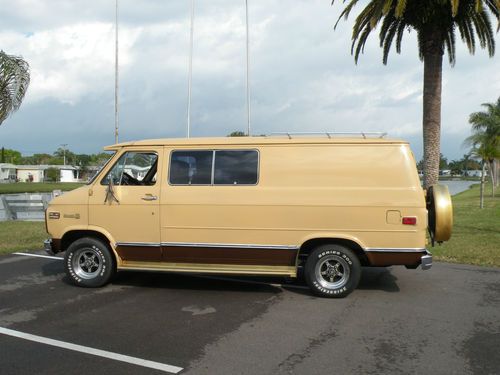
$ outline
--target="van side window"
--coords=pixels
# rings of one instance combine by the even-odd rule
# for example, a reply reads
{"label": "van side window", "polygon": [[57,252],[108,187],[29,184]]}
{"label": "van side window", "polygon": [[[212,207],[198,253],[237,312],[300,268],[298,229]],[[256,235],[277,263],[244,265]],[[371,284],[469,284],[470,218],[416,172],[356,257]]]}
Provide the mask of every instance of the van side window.
{"label": "van side window", "polygon": [[243,151],[223,151],[215,151],[214,184],[233,185],[253,185],[257,183],[258,177],[258,156],[257,151],[253,150]]}
{"label": "van side window", "polygon": [[111,179],[112,185],[123,186],[127,185],[132,186],[150,186],[155,185],[156,180],[158,157],[156,153],[150,152],[125,152],[119,159],[109,172],[101,181],[101,185],[108,185]]}
{"label": "van side window", "polygon": [[210,185],[212,182],[211,174],[212,174],[213,151],[173,151],[171,157],[169,179],[170,184],[175,185]]}
{"label": "van side window", "polygon": [[172,185],[255,185],[258,181],[258,152],[255,150],[208,150],[204,151],[173,151],[171,155],[169,177],[169,183]]}

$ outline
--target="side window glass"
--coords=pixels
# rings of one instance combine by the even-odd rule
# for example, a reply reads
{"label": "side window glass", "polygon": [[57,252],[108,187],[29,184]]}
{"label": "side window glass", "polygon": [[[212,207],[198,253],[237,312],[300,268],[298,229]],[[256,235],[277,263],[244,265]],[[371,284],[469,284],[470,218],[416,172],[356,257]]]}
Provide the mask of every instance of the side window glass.
{"label": "side window glass", "polygon": [[156,153],[150,152],[127,152],[120,157],[120,158],[113,167],[103,179],[101,182],[102,185],[108,185],[111,179],[113,185],[120,186],[148,186],[155,185],[156,180],[158,157]]}
{"label": "side window glass", "polygon": [[214,184],[235,185],[252,185],[257,184],[258,176],[258,153],[254,150],[250,150],[246,151],[216,151],[215,155]]}
{"label": "side window glass", "polygon": [[213,151],[173,151],[171,157],[169,171],[169,182],[173,185],[210,185],[212,182],[211,174],[212,174]]}

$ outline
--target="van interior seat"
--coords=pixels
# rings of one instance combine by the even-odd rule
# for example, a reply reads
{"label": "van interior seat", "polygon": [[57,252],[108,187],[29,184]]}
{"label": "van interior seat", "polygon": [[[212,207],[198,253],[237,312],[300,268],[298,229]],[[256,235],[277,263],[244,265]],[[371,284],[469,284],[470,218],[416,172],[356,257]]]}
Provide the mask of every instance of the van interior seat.
{"label": "van interior seat", "polygon": [[171,164],[170,177],[170,182],[174,184],[189,184],[189,163],[182,161],[177,160],[173,160]]}

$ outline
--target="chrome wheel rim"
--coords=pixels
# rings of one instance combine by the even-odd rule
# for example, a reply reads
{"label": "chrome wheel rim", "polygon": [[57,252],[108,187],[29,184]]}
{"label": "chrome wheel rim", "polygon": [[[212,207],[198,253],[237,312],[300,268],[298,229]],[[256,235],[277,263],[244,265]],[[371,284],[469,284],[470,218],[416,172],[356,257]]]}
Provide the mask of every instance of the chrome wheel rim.
{"label": "chrome wheel rim", "polygon": [[73,269],[76,275],[83,279],[92,279],[98,276],[101,271],[103,267],[103,260],[101,254],[93,248],[84,248],[77,251],[74,256],[72,263]]}
{"label": "chrome wheel rim", "polygon": [[316,263],[315,271],[316,279],[323,288],[330,289],[337,289],[343,287],[348,281],[350,273],[350,269],[346,260],[337,255],[328,255]]}

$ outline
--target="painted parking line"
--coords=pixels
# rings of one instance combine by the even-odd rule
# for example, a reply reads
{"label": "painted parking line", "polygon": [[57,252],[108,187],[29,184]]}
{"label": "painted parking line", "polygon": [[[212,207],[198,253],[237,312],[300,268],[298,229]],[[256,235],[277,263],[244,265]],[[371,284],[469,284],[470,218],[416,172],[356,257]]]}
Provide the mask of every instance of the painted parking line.
{"label": "painted parking line", "polygon": [[70,343],[34,335],[1,327],[0,328],[0,334],[2,334],[43,344],[83,353],[97,356],[114,360],[129,363],[135,365],[149,368],[171,373],[176,374],[183,370],[183,368],[179,367],[129,356],[107,351]]}
{"label": "painted parking line", "polygon": [[36,257],[43,258],[60,260],[64,260],[65,259],[61,257],[44,255],[28,253],[19,252],[15,252],[14,255],[19,255],[23,256]]}

